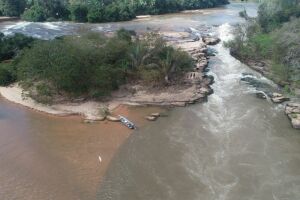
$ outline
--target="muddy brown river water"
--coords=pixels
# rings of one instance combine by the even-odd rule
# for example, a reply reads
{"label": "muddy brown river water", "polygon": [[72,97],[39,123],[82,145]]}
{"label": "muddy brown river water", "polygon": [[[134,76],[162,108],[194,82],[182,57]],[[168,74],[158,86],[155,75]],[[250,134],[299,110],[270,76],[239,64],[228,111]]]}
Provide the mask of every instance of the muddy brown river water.
{"label": "muddy brown river water", "polygon": [[[120,125],[104,124],[83,124],[78,117],[65,118],[55,117],[33,112],[0,99],[0,199],[11,200],[70,200],[76,199],[85,200],[184,200],[300,200],[300,132],[291,128],[290,122],[284,114],[282,105],[275,105],[270,102],[256,98],[253,88],[240,81],[242,72],[251,72],[261,81],[272,83],[229,55],[229,51],[220,44],[212,48],[217,52],[217,56],[211,59],[209,73],[215,77],[214,94],[210,96],[207,103],[194,105],[186,108],[176,108],[169,112],[169,117],[159,119],[156,123],[148,124],[132,133]],[[21,32],[39,37],[50,38],[59,35],[76,33],[79,27],[99,31],[110,31],[123,26],[131,29],[140,30],[150,27],[166,30],[185,30],[190,28],[199,35],[204,27],[225,41],[229,40],[232,36],[233,25],[243,21],[237,14],[245,7],[251,15],[256,15],[257,5],[250,3],[234,3],[221,8],[198,12],[157,16],[147,20],[120,23],[98,24],[52,23],[29,23],[19,22],[0,24],[0,29],[6,33]],[[121,111],[130,116],[133,121],[144,124],[142,117],[145,113],[150,112],[152,108],[133,109],[121,108]],[[98,158],[100,154],[104,161],[100,164]],[[118,153],[113,155],[118,148]]]}

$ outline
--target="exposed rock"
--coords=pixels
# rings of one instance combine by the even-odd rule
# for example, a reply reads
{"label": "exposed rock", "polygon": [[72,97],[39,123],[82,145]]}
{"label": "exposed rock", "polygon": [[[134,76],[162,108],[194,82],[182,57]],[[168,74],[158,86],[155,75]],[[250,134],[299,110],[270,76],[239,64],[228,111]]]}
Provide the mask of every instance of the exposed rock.
{"label": "exposed rock", "polygon": [[214,93],[212,92],[214,92],[212,88],[208,87],[202,87],[199,89],[199,93],[201,94],[210,95]]}
{"label": "exposed rock", "polygon": [[85,118],[83,122],[86,123],[94,123],[100,121],[104,121],[106,118],[106,116],[89,116]]}
{"label": "exposed rock", "polygon": [[195,83],[200,82],[203,78],[203,74],[199,72],[190,72],[186,73],[185,77],[185,81],[191,83]]}
{"label": "exposed rock", "polygon": [[285,97],[274,97],[276,98],[271,98],[272,102],[275,103],[281,103],[291,100],[289,98]]}
{"label": "exposed rock", "polygon": [[208,48],[207,55],[208,56],[216,56],[217,52],[216,50],[212,48]]}
{"label": "exposed rock", "polygon": [[157,117],[151,116],[146,116],[145,118],[149,121],[156,121]]}
{"label": "exposed rock", "polygon": [[188,104],[185,102],[172,102],[171,105],[174,106],[180,107],[184,107]]}
{"label": "exposed rock", "polygon": [[286,101],[287,101],[291,100],[289,98],[284,96],[281,94],[277,93],[273,93],[271,98],[272,102],[277,103],[282,103]]}
{"label": "exposed rock", "polygon": [[300,103],[289,103],[286,105],[285,112],[288,116],[291,121],[293,128],[298,129],[300,129]]}
{"label": "exposed rock", "polygon": [[283,95],[279,93],[273,93],[272,96],[272,98],[283,97]]}
{"label": "exposed rock", "polygon": [[100,117],[96,117],[91,120],[95,121],[104,121],[106,118],[106,116],[98,116]]}
{"label": "exposed rock", "polygon": [[288,103],[286,107],[286,111],[285,109],[286,114],[296,113],[300,113],[300,103]]}
{"label": "exposed rock", "polygon": [[160,113],[151,113],[150,116],[155,117],[160,117]]}
{"label": "exposed rock", "polygon": [[207,36],[206,36],[202,38],[203,42],[208,45],[214,45],[218,44],[221,40],[218,38]]}
{"label": "exposed rock", "polygon": [[198,63],[197,63],[196,67],[197,69],[202,71],[203,70],[208,66],[208,62],[209,61],[205,60],[203,61],[202,61]]}
{"label": "exposed rock", "polygon": [[114,122],[119,122],[120,120],[120,118],[108,115],[107,117],[106,115],[106,119],[109,121]]}
{"label": "exposed rock", "polygon": [[[252,86],[258,91],[257,93],[257,97],[265,99],[266,99],[268,95],[271,99],[273,97],[272,95],[273,91],[276,91],[276,88],[275,88],[269,83],[263,80],[256,77],[251,73],[242,73],[242,77],[240,80],[247,83],[248,84]],[[265,96],[266,98],[263,97]]]}
{"label": "exposed rock", "polygon": [[210,75],[206,75],[204,76],[203,85],[212,85],[214,82],[214,77]]}

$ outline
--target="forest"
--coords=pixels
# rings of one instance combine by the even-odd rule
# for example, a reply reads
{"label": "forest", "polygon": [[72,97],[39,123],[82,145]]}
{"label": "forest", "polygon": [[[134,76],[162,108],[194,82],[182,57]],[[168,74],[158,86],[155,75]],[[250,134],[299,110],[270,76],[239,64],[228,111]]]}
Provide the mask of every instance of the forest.
{"label": "forest", "polygon": [[256,18],[250,18],[244,10],[239,14],[246,19],[246,23],[237,27],[235,33],[235,39],[226,44],[230,49],[232,55],[247,63],[249,61],[258,61],[266,65],[264,70],[267,72],[267,76],[284,87],[285,91],[288,93],[293,94],[295,89],[300,87],[300,2],[297,0],[264,0],[259,8],[258,15]]}
{"label": "forest", "polygon": [[90,23],[100,22],[123,21],[133,19],[138,15],[171,13],[189,9],[195,9],[215,7],[221,5],[227,4],[229,0],[141,0],[137,1],[133,0],[46,0],[0,0],[0,15],[7,16],[21,17],[23,20],[38,22],[64,20],[70,20],[78,22],[92,22]]}

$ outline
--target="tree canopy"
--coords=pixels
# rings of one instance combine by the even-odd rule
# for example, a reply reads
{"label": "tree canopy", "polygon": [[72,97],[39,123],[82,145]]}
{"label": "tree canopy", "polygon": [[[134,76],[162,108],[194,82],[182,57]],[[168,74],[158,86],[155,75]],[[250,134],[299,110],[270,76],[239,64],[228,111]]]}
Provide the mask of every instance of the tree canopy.
{"label": "tree canopy", "polygon": [[22,16],[24,20],[33,21],[47,21],[60,20],[71,20],[81,22],[96,22],[119,21],[130,20],[141,14],[158,14],[174,12],[187,9],[194,9],[214,7],[220,5],[228,3],[228,0],[141,0],[137,1],[133,0],[46,0],[0,0],[0,11],[3,15],[12,16]]}
{"label": "tree canopy", "polygon": [[262,4],[259,6],[258,17],[255,19],[249,19],[245,26],[239,27],[236,32],[235,39],[227,44],[231,48],[231,52],[236,56],[243,60],[255,60],[270,63],[269,69],[270,73],[270,78],[285,85],[288,91],[292,91],[295,88],[300,88],[300,7],[300,0],[262,0]]}
{"label": "tree canopy", "polygon": [[7,58],[14,58],[13,62],[0,63],[0,85],[6,85],[16,81],[21,82],[25,88],[29,90],[32,97],[41,102],[47,103],[56,96],[62,95],[66,97],[82,96],[88,98],[101,98],[108,95],[122,84],[133,81],[155,87],[167,85],[171,83],[186,71],[192,69],[194,64],[192,58],[185,52],[168,45],[157,33],[148,33],[142,37],[136,36],[134,32],[120,29],[112,39],[98,33],[90,33],[79,36],[66,36],[57,38],[53,40],[39,40],[31,41],[31,39],[21,35],[11,36],[9,38],[3,37],[3,40],[17,41],[15,46],[21,50]]}

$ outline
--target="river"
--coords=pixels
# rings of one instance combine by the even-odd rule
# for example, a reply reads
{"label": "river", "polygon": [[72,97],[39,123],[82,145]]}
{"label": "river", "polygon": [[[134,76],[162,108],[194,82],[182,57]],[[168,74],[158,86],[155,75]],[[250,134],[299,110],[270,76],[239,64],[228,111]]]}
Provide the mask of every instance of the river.
{"label": "river", "polygon": [[[253,94],[254,88],[240,81],[242,72],[252,72],[260,81],[271,82],[248,68],[230,55],[228,50],[220,44],[214,47],[218,54],[210,60],[210,74],[215,77],[214,94],[209,97],[207,103],[194,105],[186,108],[176,108],[169,112],[169,117],[159,119],[156,123],[149,124],[129,135],[125,143],[121,132],[125,132],[119,127],[112,128],[108,124],[109,136],[105,133],[105,129],[97,130],[98,125],[84,125],[76,118],[63,118],[51,117],[16,106],[0,99],[0,199],[53,199],[58,200],[79,199],[88,200],[92,199],[107,200],[184,200],[300,200],[300,132],[291,128],[290,123],[283,111],[283,105],[275,105],[268,101],[259,99]],[[181,30],[192,28],[196,31],[205,26],[224,41],[231,39],[233,25],[244,20],[238,17],[238,12],[245,7],[251,15],[256,15],[257,5],[250,3],[233,3],[224,7],[200,12],[157,16],[147,20],[117,23],[85,25],[64,23],[22,23],[1,25],[7,34],[11,32],[21,32],[44,38],[51,38],[58,35],[81,32],[78,29],[111,30],[121,27],[140,30],[150,27],[154,29]],[[97,172],[98,162],[94,159],[99,153],[99,145],[103,152],[111,147],[107,144],[122,145],[109,166],[107,171]],[[100,183],[98,173],[105,173],[104,180]]]}

